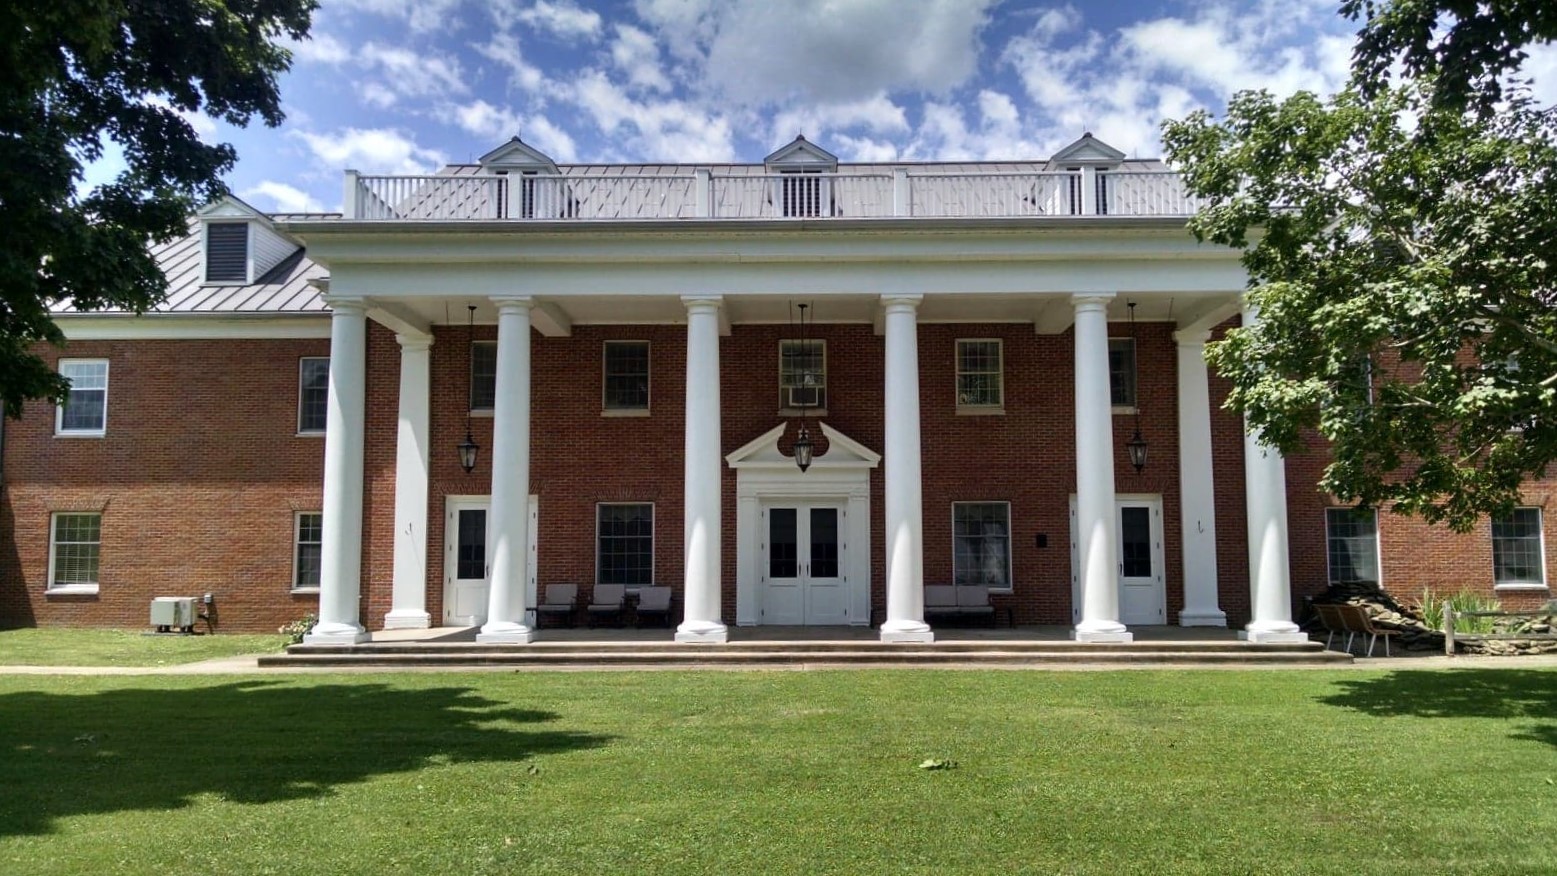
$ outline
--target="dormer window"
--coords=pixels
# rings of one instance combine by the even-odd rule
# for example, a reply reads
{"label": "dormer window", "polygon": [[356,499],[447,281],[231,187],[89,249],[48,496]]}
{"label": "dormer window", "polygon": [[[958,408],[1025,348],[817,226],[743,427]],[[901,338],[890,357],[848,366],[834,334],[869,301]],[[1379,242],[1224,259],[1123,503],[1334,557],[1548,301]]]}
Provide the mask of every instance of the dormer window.
{"label": "dormer window", "polygon": [[205,227],[205,281],[211,283],[249,283],[249,222],[208,222]]}
{"label": "dormer window", "polygon": [[783,176],[780,180],[780,195],[783,217],[815,217],[824,215],[823,208],[826,186],[820,170],[789,170],[781,172]]}
{"label": "dormer window", "polygon": [[795,140],[768,156],[764,161],[766,172],[777,176],[773,202],[779,215],[785,217],[814,217],[835,215],[831,183],[838,164],[837,157],[798,135]]}
{"label": "dormer window", "polygon": [[550,219],[571,218],[577,215],[577,203],[570,193],[559,168],[548,156],[516,137],[481,157],[479,162],[484,172],[497,177],[496,218]]}

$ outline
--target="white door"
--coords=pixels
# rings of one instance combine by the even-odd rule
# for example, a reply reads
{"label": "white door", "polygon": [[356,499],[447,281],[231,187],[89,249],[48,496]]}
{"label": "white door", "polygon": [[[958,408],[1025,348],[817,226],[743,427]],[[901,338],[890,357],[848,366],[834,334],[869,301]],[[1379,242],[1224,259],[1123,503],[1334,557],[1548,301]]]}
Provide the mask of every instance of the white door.
{"label": "white door", "polygon": [[[488,528],[490,497],[483,496],[447,497],[445,569],[444,621],[446,625],[471,626],[485,623],[488,601],[490,566]],[[527,612],[526,623],[533,624],[537,590],[538,498],[532,494],[529,498],[530,523],[528,530],[526,585]]]}
{"label": "white door", "polygon": [[1118,503],[1120,621],[1128,626],[1166,624],[1163,564],[1162,528],[1160,500],[1125,500]]}
{"label": "white door", "polygon": [[832,503],[774,505],[764,510],[760,621],[765,624],[786,625],[835,625],[848,623],[848,593],[844,562],[846,543],[843,537],[846,512],[842,504]]}
{"label": "white door", "polygon": [[[1160,625],[1166,623],[1163,536],[1160,496],[1116,498],[1116,523],[1120,622],[1126,625]],[[1075,499],[1073,495],[1070,506],[1073,622],[1079,622],[1082,610],[1079,571]]]}

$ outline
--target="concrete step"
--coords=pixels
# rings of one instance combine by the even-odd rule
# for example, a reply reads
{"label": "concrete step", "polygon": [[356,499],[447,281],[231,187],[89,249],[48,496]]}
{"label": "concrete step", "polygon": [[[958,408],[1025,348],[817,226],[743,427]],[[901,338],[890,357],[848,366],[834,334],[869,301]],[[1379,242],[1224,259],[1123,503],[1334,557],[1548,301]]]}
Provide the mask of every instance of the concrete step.
{"label": "concrete step", "polygon": [[736,641],[717,645],[679,643],[671,641],[541,641],[525,645],[500,645],[472,642],[391,642],[330,645],[308,644],[289,646],[288,654],[474,654],[522,652],[561,654],[639,652],[667,655],[703,655],[714,651],[743,654],[800,651],[816,654],[878,652],[900,654],[910,651],[964,654],[994,650],[1034,654],[1178,652],[1204,654],[1296,653],[1324,651],[1322,643],[1275,644],[1234,641],[1152,641],[1121,643],[1078,643],[1071,640],[1016,640],[941,641],[930,643],[887,643],[871,640]]}
{"label": "concrete step", "polygon": [[1209,643],[1148,643],[1151,647],[1046,644],[1049,648],[1008,648],[1006,643],[980,648],[921,645],[872,647],[880,644],[865,642],[860,647],[812,648],[813,643],[761,643],[764,647],[698,646],[629,647],[625,644],[603,647],[598,643],[579,643],[577,647],[493,646],[396,649],[366,646],[297,646],[285,654],[260,657],[261,667],[364,667],[387,668],[522,667],[576,668],[777,666],[964,665],[1004,665],[1051,666],[1108,664],[1241,665],[1331,665],[1352,663],[1351,655],[1304,646],[1256,646],[1234,643],[1232,648],[1203,647]]}

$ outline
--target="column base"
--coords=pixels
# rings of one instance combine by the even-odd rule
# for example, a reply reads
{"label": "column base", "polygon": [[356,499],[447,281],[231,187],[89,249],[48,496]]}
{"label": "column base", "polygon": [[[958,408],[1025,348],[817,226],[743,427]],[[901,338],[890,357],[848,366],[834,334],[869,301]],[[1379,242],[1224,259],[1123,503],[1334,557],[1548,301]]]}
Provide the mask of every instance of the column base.
{"label": "column base", "polygon": [[354,624],[318,624],[308,633],[303,637],[303,644],[339,645],[344,644],[355,644],[367,642],[372,637],[361,627]]}
{"label": "column base", "polygon": [[1308,635],[1294,627],[1292,631],[1282,630],[1256,630],[1246,629],[1238,632],[1239,639],[1255,644],[1305,644],[1311,641]]}
{"label": "column base", "polygon": [[385,630],[396,629],[423,629],[430,628],[431,617],[426,611],[408,610],[395,610],[386,614],[384,624]]}
{"label": "column base", "polygon": [[1217,609],[1196,611],[1186,610],[1181,612],[1179,626],[1184,627],[1218,627],[1225,628],[1227,624],[1225,613]]}
{"label": "column base", "polygon": [[476,637],[476,642],[484,644],[531,644],[535,638],[534,630],[521,624],[513,623],[499,623],[485,625]]}
{"label": "column base", "polygon": [[705,644],[725,644],[728,640],[728,628],[723,624],[716,621],[685,621],[678,627],[673,640],[678,643]]}
{"label": "column base", "polygon": [[922,621],[908,620],[888,620],[880,627],[880,641],[884,643],[929,643],[934,641],[934,635],[930,626]]}
{"label": "column base", "polygon": [[1114,643],[1128,643],[1133,642],[1133,633],[1123,628],[1117,631],[1097,630],[1084,630],[1078,627],[1071,632],[1071,639],[1079,643],[1095,643],[1099,644]]}

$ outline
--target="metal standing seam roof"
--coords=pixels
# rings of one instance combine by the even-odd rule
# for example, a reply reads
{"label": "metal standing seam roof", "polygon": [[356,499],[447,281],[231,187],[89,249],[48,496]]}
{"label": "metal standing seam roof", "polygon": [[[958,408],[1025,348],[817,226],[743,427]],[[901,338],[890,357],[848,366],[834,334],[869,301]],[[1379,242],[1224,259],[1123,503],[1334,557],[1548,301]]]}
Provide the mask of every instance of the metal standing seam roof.
{"label": "metal standing seam roof", "polygon": [[[199,220],[191,218],[185,235],[167,243],[154,246],[151,251],[169,282],[166,300],[146,312],[150,314],[243,314],[247,315],[329,313],[319,291],[309,284],[310,280],[328,277],[328,270],[310,260],[301,247],[252,284],[204,284],[200,275],[202,238]],[[311,220],[340,217],[334,213],[294,213],[290,214],[265,214],[273,221]],[[69,301],[55,303],[52,309],[55,314],[77,314]],[[113,315],[128,313],[122,310],[103,310],[86,313]]]}

